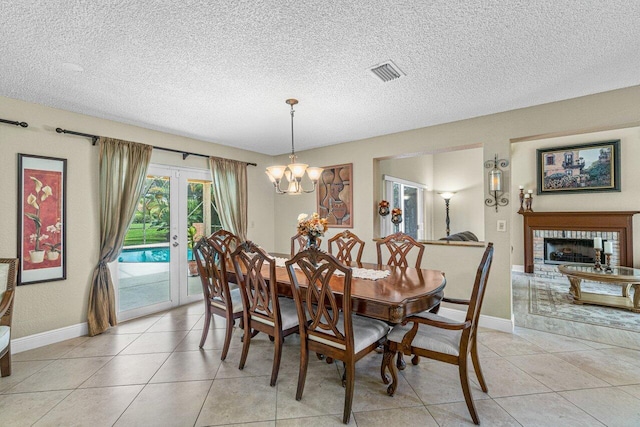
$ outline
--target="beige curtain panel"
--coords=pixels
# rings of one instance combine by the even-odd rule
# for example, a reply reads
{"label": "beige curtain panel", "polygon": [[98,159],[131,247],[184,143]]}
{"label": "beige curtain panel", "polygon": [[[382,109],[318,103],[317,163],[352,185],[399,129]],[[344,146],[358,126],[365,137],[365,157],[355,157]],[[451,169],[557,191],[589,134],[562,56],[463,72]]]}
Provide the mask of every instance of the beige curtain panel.
{"label": "beige curtain panel", "polygon": [[131,222],[141,194],[152,152],[152,146],[109,138],[100,137],[100,197],[101,201],[100,260],[94,271],[89,299],[88,316],[89,335],[94,336],[117,324],[116,318],[114,289],[107,264],[116,260],[122,249],[125,235]]}
{"label": "beige curtain panel", "polygon": [[247,164],[244,162],[214,157],[210,157],[209,161],[212,177],[214,198],[221,222],[224,229],[233,233],[239,237],[242,241],[246,240],[247,226],[248,219],[247,212]]}

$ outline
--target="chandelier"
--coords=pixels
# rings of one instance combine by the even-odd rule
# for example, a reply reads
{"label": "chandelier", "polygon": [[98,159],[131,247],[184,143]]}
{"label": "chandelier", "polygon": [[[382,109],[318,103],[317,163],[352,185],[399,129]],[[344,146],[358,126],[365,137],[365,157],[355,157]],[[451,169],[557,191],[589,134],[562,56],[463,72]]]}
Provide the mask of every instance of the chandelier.
{"label": "chandelier", "polygon": [[[294,111],[294,107],[299,101],[295,99],[287,99],[286,103],[291,106],[291,147],[290,162],[287,166],[281,165],[271,166],[266,168],[266,173],[273,184],[277,194],[283,194],[298,195],[304,193],[311,193],[316,189],[317,183],[324,168],[314,167],[310,167],[306,164],[296,162],[297,158],[294,147],[294,129],[293,125]],[[314,187],[309,190],[305,190],[302,185],[302,179],[306,172]],[[287,182],[286,190],[283,190],[281,186],[283,176]]]}

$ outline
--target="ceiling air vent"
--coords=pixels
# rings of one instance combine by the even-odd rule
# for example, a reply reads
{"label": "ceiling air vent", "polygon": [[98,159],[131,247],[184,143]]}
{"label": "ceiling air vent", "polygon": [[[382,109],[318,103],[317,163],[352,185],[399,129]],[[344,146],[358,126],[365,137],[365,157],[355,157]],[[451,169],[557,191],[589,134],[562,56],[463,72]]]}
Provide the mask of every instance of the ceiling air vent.
{"label": "ceiling air vent", "polygon": [[388,61],[381,64],[376,65],[370,68],[370,71],[381,80],[384,82],[388,82],[399,78],[405,75],[392,61]]}

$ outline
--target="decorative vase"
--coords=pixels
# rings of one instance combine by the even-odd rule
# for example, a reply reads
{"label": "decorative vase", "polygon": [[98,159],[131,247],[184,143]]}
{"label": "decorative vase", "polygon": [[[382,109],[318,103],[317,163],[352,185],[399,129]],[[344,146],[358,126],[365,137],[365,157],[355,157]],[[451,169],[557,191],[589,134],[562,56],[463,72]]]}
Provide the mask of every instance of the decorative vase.
{"label": "decorative vase", "polygon": [[307,248],[312,247],[317,247],[317,236],[316,236],[312,234],[308,234],[307,237]]}
{"label": "decorative vase", "polygon": [[402,220],[402,215],[392,215],[392,216],[391,220],[393,224],[397,225],[401,223],[403,219]]}
{"label": "decorative vase", "polygon": [[188,266],[189,276],[193,277],[194,276],[198,276],[198,269],[197,262],[194,260],[189,260],[188,262]]}
{"label": "decorative vase", "polygon": [[46,256],[47,258],[47,260],[52,260],[50,261],[56,260],[59,258],[60,254],[59,252],[48,251]]}
{"label": "decorative vase", "polygon": [[30,257],[30,262],[33,263],[42,263],[44,259],[45,253],[45,251],[41,250],[31,250],[29,251]]}
{"label": "decorative vase", "polygon": [[387,216],[390,212],[389,207],[387,206],[380,206],[378,211],[379,215],[383,216]]}

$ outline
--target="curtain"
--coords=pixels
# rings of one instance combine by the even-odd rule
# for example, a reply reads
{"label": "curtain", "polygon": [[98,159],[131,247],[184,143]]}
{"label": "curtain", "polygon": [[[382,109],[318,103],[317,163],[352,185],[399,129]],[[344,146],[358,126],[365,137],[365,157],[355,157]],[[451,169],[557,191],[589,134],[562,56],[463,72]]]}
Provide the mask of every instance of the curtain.
{"label": "curtain", "polygon": [[142,191],[153,146],[109,138],[100,137],[100,161],[99,165],[100,183],[100,260],[93,273],[89,298],[88,317],[89,335],[94,336],[117,324],[116,319],[114,289],[107,264],[116,260],[122,249],[126,232],[131,222]]}
{"label": "curtain", "polygon": [[244,162],[214,157],[210,157],[209,162],[213,184],[213,191],[214,199],[223,228],[233,233],[243,241],[246,241],[247,225],[247,164]]}

